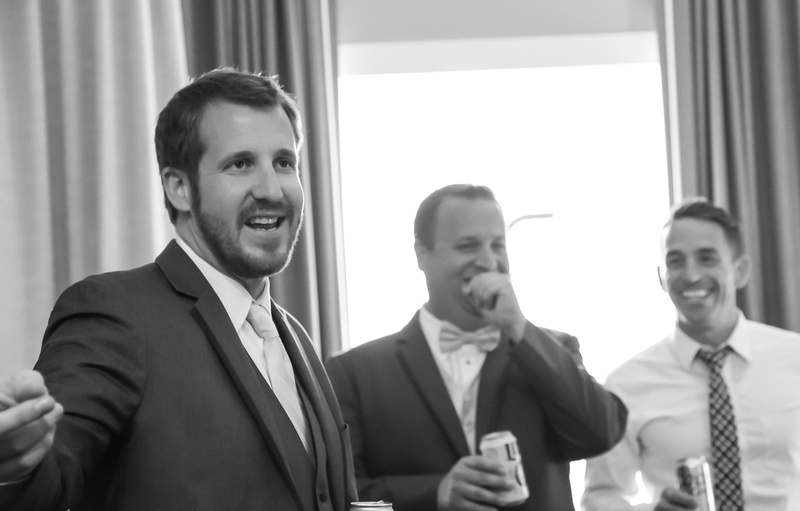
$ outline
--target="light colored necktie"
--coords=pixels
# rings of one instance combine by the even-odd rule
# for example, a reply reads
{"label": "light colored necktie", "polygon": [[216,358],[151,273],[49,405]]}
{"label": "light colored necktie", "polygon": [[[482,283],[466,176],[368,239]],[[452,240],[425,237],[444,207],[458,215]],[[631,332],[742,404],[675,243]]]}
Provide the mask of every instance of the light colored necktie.
{"label": "light colored necktie", "polygon": [[247,319],[254,330],[263,340],[263,350],[266,361],[268,377],[273,391],[288,415],[307,451],[309,450],[308,425],[300,401],[293,370],[291,368],[291,364],[276,327],[268,311],[261,305],[252,302]]}
{"label": "light colored necktie", "polygon": [[713,352],[702,350],[698,351],[697,357],[708,365],[710,371],[709,388],[709,408],[711,431],[714,496],[718,511],[740,511],[744,510],[741,478],[740,453],[734,413],[727,386],[721,374],[724,361],[731,349],[727,346],[721,350]]}
{"label": "light colored necktie", "polygon": [[496,327],[491,325],[472,332],[465,332],[448,321],[442,321],[439,340],[441,349],[444,354],[458,349],[465,344],[473,344],[480,350],[484,352],[489,352],[496,348],[500,340],[501,336],[500,330]]}

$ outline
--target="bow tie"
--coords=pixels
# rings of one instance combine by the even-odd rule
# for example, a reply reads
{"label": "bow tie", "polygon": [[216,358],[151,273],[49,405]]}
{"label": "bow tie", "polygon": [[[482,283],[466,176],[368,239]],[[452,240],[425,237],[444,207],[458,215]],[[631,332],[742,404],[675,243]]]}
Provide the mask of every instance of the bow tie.
{"label": "bow tie", "polygon": [[443,321],[440,333],[440,348],[443,353],[455,351],[465,344],[474,344],[480,351],[489,352],[496,348],[499,343],[501,336],[499,328],[491,325],[472,332],[465,332],[447,321]]}

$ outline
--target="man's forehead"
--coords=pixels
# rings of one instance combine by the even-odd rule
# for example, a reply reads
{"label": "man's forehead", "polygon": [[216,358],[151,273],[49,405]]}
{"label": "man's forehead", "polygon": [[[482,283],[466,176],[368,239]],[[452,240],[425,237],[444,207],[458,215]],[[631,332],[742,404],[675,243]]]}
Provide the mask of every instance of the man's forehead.
{"label": "man's forehead", "polygon": [[691,218],[677,219],[666,226],[662,229],[661,246],[662,252],[667,254],[678,253],[711,252],[718,252],[731,249],[729,242],[721,226],[711,221]]}

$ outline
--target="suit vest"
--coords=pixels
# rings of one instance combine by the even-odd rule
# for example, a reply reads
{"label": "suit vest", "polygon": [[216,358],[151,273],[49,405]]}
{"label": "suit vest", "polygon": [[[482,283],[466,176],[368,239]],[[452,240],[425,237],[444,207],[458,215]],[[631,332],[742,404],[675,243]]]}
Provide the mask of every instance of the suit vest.
{"label": "suit vest", "polygon": [[333,511],[327,475],[327,459],[326,448],[319,420],[299,377],[296,378],[298,390],[305,414],[308,420],[312,438],[311,453],[307,452],[294,426],[269,385],[256,368],[265,399],[273,412],[276,424],[279,430],[280,438],[274,440],[282,446],[286,454],[291,480],[289,484],[295,488],[302,511]]}

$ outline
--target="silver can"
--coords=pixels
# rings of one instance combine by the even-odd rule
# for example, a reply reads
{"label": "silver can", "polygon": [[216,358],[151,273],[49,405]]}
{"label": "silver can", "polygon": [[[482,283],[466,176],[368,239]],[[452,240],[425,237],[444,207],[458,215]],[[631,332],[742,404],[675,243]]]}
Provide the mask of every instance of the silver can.
{"label": "silver can", "polygon": [[515,487],[502,494],[503,506],[514,506],[525,502],[529,496],[529,491],[526,481],[521,456],[515,436],[509,430],[486,434],[481,439],[479,448],[482,455],[494,461],[502,463],[505,467],[507,480]]}
{"label": "silver can", "polygon": [[393,511],[392,502],[386,502],[382,501],[373,501],[351,502],[350,505],[349,511]]}
{"label": "silver can", "polygon": [[694,496],[697,502],[697,506],[696,511],[715,511],[716,508],[714,499],[710,465],[704,456],[681,459],[677,472],[679,486],[681,490]]}

